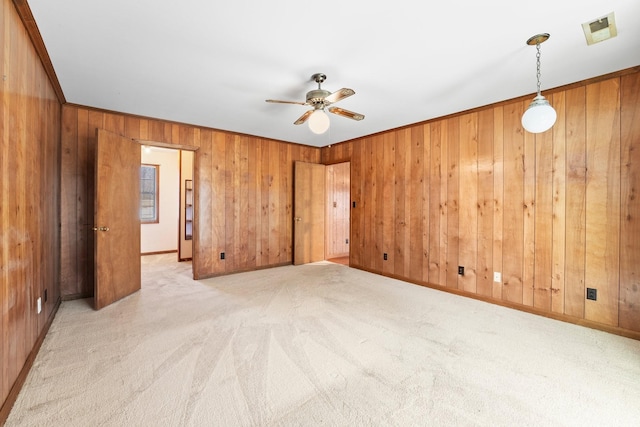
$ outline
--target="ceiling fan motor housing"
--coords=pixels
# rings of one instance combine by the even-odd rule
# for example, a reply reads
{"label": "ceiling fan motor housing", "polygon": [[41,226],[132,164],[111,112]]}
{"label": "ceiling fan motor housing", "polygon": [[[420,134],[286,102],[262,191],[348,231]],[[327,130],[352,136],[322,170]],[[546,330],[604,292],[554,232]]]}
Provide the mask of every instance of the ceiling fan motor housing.
{"label": "ceiling fan motor housing", "polygon": [[324,99],[331,94],[328,90],[318,89],[307,92],[306,97],[307,104],[314,106],[324,106],[330,104]]}

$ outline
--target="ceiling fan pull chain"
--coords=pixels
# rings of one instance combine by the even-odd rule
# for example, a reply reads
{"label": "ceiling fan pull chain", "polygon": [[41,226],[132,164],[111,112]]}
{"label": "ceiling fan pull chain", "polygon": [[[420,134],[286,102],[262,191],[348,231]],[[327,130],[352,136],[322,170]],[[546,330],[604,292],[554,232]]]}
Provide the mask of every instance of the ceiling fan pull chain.
{"label": "ceiling fan pull chain", "polygon": [[537,94],[540,95],[541,93],[541,87],[540,76],[541,78],[540,63],[541,53],[540,48],[540,44],[539,41],[536,45],[537,51],[536,55],[537,71],[536,75],[537,79]]}

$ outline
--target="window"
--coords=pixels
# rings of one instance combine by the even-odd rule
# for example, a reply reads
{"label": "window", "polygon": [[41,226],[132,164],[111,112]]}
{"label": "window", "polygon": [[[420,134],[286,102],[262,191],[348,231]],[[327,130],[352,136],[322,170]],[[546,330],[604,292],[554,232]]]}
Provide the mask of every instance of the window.
{"label": "window", "polygon": [[158,209],[159,189],[159,165],[142,164],[140,171],[140,219],[141,223],[158,223],[159,221]]}

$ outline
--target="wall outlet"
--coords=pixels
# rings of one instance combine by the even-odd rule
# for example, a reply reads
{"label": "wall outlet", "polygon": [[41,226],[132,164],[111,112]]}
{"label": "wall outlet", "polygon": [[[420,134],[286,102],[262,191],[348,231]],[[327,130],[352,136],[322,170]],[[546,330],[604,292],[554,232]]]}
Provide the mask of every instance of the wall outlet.
{"label": "wall outlet", "polygon": [[458,274],[460,275],[464,275],[464,268],[463,266],[459,266],[458,269]]}
{"label": "wall outlet", "polygon": [[42,309],[42,304],[41,297],[38,297],[37,302],[37,313],[40,314]]}
{"label": "wall outlet", "polygon": [[225,252],[221,252],[220,255],[220,259],[223,260],[225,259]]}
{"label": "wall outlet", "polygon": [[349,239],[347,239],[349,238],[345,239],[345,243],[348,244],[349,244]]}
{"label": "wall outlet", "polygon": [[46,303],[48,299],[48,293],[46,288],[44,291],[44,302]]}
{"label": "wall outlet", "polygon": [[597,289],[593,288],[587,288],[586,291],[586,299],[596,301],[597,299]]}
{"label": "wall outlet", "polygon": [[387,253],[384,253],[383,255],[383,259],[386,260],[388,260],[388,256]]}
{"label": "wall outlet", "polygon": [[499,272],[494,272],[493,282],[501,283],[501,273]]}

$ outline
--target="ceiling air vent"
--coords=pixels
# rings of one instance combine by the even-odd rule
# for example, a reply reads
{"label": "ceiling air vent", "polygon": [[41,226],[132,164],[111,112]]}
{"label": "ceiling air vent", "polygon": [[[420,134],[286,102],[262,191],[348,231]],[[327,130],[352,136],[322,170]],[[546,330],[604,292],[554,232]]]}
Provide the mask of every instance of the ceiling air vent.
{"label": "ceiling air vent", "polygon": [[591,45],[608,39],[617,36],[617,28],[615,22],[614,12],[612,12],[607,15],[596,19],[590,22],[584,23],[582,25],[588,45]]}

